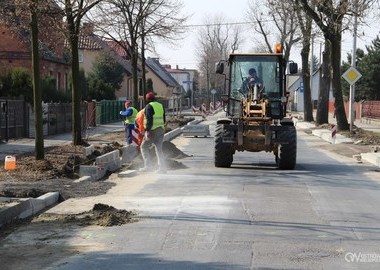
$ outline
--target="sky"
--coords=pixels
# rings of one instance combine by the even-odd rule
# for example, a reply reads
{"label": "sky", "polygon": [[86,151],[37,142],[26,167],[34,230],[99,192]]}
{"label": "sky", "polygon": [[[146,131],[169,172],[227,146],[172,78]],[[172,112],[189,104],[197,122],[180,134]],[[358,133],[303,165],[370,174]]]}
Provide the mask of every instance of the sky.
{"label": "sky", "polygon": [[[190,25],[195,25],[204,24],[205,18],[223,14],[225,16],[229,19],[229,22],[235,22],[246,21],[245,16],[245,11],[244,7],[246,6],[247,0],[181,0],[184,4],[183,10],[183,14],[192,15],[187,24]],[[160,58],[160,64],[170,64],[175,68],[177,64],[180,68],[197,69],[197,59],[196,50],[199,27],[187,27],[187,32],[180,41],[176,42],[176,46],[172,46],[166,43],[157,44],[156,49],[159,55],[152,55]]]}
{"label": "sky", "polygon": [[[182,0],[183,4],[183,14],[192,15],[186,25],[199,25],[204,24],[207,17],[213,17],[216,15],[224,15],[229,22],[246,22],[248,19],[246,15],[249,0]],[[158,57],[161,64],[169,64],[174,68],[178,65],[179,68],[196,69],[198,64],[197,54],[198,32],[200,27],[189,27],[181,40],[177,41],[172,45],[162,42],[157,43],[155,49],[158,54],[150,53],[146,54],[151,57]],[[377,20],[370,17],[368,17],[363,20],[371,26],[361,26],[357,29],[360,36],[357,40],[357,47],[364,49],[366,44],[369,45],[379,32]],[[342,47],[342,59],[346,61],[347,54],[352,52],[353,42],[352,32],[343,34]],[[301,58],[299,54],[299,45],[298,48],[294,48],[291,53],[290,58],[301,66]],[[315,40],[314,49],[314,55],[319,56],[321,50],[323,50],[322,38]],[[252,47],[248,42],[253,39],[246,38],[246,42],[242,44],[240,52],[248,52]],[[255,35],[253,30],[249,30],[248,27],[244,27],[247,34],[251,36]]]}

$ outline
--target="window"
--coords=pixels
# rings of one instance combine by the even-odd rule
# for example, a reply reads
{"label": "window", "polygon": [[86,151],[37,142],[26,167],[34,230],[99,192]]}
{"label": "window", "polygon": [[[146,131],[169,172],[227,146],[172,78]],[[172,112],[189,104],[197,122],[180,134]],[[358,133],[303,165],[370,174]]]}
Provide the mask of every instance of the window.
{"label": "window", "polygon": [[82,50],[78,50],[78,59],[79,63],[83,63],[84,59],[84,51]]}
{"label": "window", "polygon": [[279,74],[280,63],[278,58],[275,56],[261,56],[254,55],[250,56],[236,56],[231,64],[231,86],[232,96],[239,99],[244,97],[246,93],[246,89],[244,89],[244,81],[248,79],[250,69],[255,69],[257,74],[265,88],[265,94],[270,97],[279,99],[281,96],[281,88]]}
{"label": "window", "polygon": [[61,73],[59,72],[57,72],[57,76],[56,85],[57,83],[56,87],[58,91],[61,89]]}

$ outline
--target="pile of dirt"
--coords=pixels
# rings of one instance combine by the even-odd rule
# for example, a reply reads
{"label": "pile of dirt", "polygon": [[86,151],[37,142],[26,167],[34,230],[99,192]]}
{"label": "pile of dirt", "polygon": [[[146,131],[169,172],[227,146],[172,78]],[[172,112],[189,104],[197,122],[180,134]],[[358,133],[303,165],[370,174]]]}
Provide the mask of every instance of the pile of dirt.
{"label": "pile of dirt", "polygon": [[137,214],[133,211],[121,210],[117,209],[111,206],[104,204],[98,203],[93,206],[92,210],[85,212],[77,214],[62,215],[50,214],[44,213],[33,219],[33,222],[50,222],[73,223],[76,225],[83,226],[93,225],[104,226],[108,227],[111,226],[118,226],[129,223],[135,222],[138,220],[132,218]]}
{"label": "pile of dirt", "polygon": [[352,131],[352,133],[345,131],[347,132],[340,132],[342,135],[353,139],[353,140],[357,142],[360,141],[361,144],[370,145],[380,145],[380,134],[365,130],[361,129],[362,128],[355,127]]}

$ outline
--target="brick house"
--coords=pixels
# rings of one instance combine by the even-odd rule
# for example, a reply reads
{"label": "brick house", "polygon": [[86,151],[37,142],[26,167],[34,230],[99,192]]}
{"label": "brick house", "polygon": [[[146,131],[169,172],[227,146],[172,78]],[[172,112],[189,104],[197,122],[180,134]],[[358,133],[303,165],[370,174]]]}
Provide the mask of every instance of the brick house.
{"label": "brick house", "polygon": [[[22,14],[15,15],[18,10],[10,10],[9,12],[5,12],[0,19],[0,70],[8,70],[12,68],[23,68],[31,73],[32,64],[31,41],[29,23],[29,14]],[[39,30],[40,54],[40,72],[42,77],[53,77],[56,81],[57,90],[66,91],[68,87],[68,76],[70,68],[69,62],[64,53],[64,36],[59,27],[60,22],[63,22],[62,17],[53,19],[41,17],[39,20],[39,29],[44,29],[44,31]],[[18,19],[12,19],[16,17]]]}

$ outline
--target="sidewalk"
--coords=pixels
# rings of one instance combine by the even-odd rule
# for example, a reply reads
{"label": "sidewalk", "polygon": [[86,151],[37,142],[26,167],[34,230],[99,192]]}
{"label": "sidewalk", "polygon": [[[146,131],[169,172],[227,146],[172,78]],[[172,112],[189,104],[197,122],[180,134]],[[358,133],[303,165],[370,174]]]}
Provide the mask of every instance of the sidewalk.
{"label": "sidewalk", "polygon": [[[312,134],[330,143],[335,144],[356,143],[350,138],[344,136],[338,133],[337,132],[335,138],[332,138],[332,131],[328,129],[324,128],[319,128],[313,123],[309,122],[305,122],[296,118],[295,119],[295,124],[297,128],[304,129],[312,129]],[[355,126],[364,130],[376,133],[380,137],[380,122],[374,121],[362,121],[358,120],[354,122]],[[376,151],[372,151],[374,152],[361,153],[359,159],[359,160],[363,160],[376,166],[380,168],[380,152]],[[333,114],[329,114],[329,124],[336,124],[336,120],[333,116]],[[292,115],[298,115],[303,116],[303,111]]]}
{"label": "sidewalk", "polygon": [[[10,155],[15,156],[24,153],[31,152],[35,152],[35,138],[21,138],[23,139],[9,140],[8,142],[4,142],[0,143],[0,161],[3,165],[6,156]],[[115,131],[124,130],[124,128],[121,121],[112,123],[99,125],[95,127],[89,127],[82,135],[82,139],[89,142],[97,135],[103,134],[110,133]],[[58,146],[59,145],[70,144],[72,141],[72,134],[70,131],[69,133],[47,136],[44,139],[44,147]]]}

